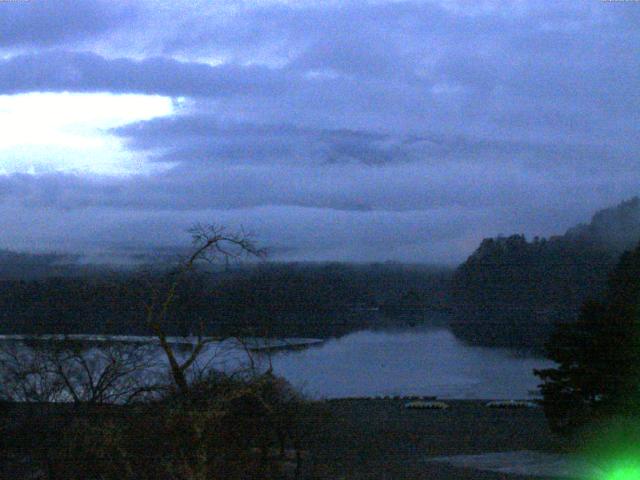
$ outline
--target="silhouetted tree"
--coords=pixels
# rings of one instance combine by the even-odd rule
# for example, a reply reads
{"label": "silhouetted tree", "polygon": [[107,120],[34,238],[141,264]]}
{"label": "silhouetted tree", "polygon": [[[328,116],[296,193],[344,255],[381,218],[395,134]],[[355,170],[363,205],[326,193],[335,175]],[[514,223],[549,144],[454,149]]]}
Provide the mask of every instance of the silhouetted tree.
{"label": "silhouetted tree", "polygon": [[160,389],[151,373],[161,370],[154,357],[153,346],[145,344],[106,341],[95,344],[76,339],[47,337],[20,341],[0,341],[0,400],[15,402],[73,402],[77,404],[122,404],[138,401]]}
{"label": "silhouetted tree", "polygon": [[221,260],[238,259],[244,256],[263,257],[266,251],[257,247],[250,236],[242,232],[228,232],[224,227],[213,225],[197,225],[189,231],[192,235],[194,247],[192,253],[181,262],[167,278],[166,288],[155,288],[153,281],[149,284],[152,289],[149,300],[145,302],[145,323],[151,334],[157,338],[160,346],[168,361],[171,377],[179,391],[184,394],[189,390],[187,374],[190,367],[195,363],[207,344],[211,339],[205,337],[205,323],[199,326],[193,347],[188,355],[184,359],[177,353],[176,348],[169,340],[169,335],[166,328],[168,315],[172,305],[176,300],[178,290],[181,285],[201,262],[211,262]]}
{"label": "silhouetted tree", "polygon": [[545,413],[551,425],[556,431],[569,433],[588,422],[614,415],[640,415],[640,244],[632,251],[624,253],[610,277],[606,296],[602,302],[586,302],[577,321],[559,326],[546,346],[549,358],[558,363],[558,367],[534,372],[545,382],[541,386]]}

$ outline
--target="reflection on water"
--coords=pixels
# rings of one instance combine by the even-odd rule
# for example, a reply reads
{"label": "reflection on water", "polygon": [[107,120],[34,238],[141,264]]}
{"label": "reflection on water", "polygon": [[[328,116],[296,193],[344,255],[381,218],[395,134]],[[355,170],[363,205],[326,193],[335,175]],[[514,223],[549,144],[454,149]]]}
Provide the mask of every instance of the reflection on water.
{"label": "reflection on water", "polygon": [[337,339],[328,340],[324,344],[301,351],[284,352],[273,355],[271,359],[275,373],[283,376],[309,396],[316,398],[327,398],[386,395],[433,395],[443,398],[460,398],[507,399],[530,398],[530,391],[535,390],[539,382],[532,372],[533,368],[546,368],[552,363],[539,358],[518,356],[507,350],[467,346],[458,339],[445,327],[422,326],[408,329],[389,331],[358,331]]}

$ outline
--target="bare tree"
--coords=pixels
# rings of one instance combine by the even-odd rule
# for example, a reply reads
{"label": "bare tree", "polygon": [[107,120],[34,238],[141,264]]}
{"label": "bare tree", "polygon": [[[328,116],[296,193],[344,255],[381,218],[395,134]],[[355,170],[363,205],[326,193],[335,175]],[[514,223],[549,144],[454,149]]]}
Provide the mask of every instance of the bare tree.
{"label": "bare tree", "polygon": [[89,345],[85,341],[65,337],[33,339],[25,342],[4,342],[0,347],[0,382],[2,389],[0,396],[7,400],[26,402],[66,402],[98,404],[113,403],[128,403],[153,394],[158,388],[152,373],[154,365],[154,353],[150,345],[107,341]]}
{"label": "bare tree", "polygon": [[52,369],[48,363],[48,356],[41,348],[32,348],[24,342],[16,341],[5,341],[0,344],[0,400],[6,401],[29,402],[55,402],[64,397],[65,384],[57,375],[52,373]]}
{"label": "bare tree", "polygon": [[[98,403],[124,402],[148,392],[152,387],[141,383],[141,379],[150,377],[149,372],[153,364],[152,346],[132,345],[114,341],[102,343],[99,348],[87,349],[79,342],[68,338],[52,340],[39,339],[30,342],[27,349],[24,343],[5,343],[0,346],[0,373],[4,392],[0,392],[5,397],[28,401],[54,402],[63,401]],[[176,298],[178,288],[199,264],[221,261],[227,262],[247,257],[263,258],[266,252],[256,246],[251,235],[243,231],[229,233],[223,226],[211,225],[195,225],[190,231],[193,241],[193,252],[182,259],[166,278],[169,282],[163,286],[151,281],[144,302],[146,326],[155,337],[168,363],[172,383],[183,393],[188,389],[188,372],[196,363],[208,343],[215,339],[205,336],[205,325],[202,321],[189,353],[185,357],[171,340],[166,330],[169,311]]]}
{"label": "bare tree", "polygon": [[[25,345],[7,343],[0,350],[0,380],[6,399],[36,402],[69,402],[91,404],[91,409],[58,409],[60,419],[33,413],[27,422],[17,426],[31,446],[31,432],[36,431],[41,438],[31,454],[38,471],[46,472],[46,478],[182,478],[188,480],[211,478],[280,478],[293,449],[298,475],[300,462],[300,444],[297,424],[302,402],[286,382],[260,370],[254,362],[251,342],[241,338],[216,339],[207,336],[203,322],[186,355],[169,336],[170,317],[180,288],[199,263],[238,260],[244,257],[263,257],[266,253],[255,245],[246,233],[227,233],[222,227],[198,225],[192,229],[195,249],[160,283],[150,281],[145,300],[145,323],[158,343],[126,343],[116,340],[90,344],[74,338],[29,340]],[[234,352],[248,359],[248,370],[221,371],[211,367],[213,361]],[[156,375],[167,371],[163,355],[168,362],[172,388],[160,395]],[[145,402],[125,408],[105,407],[101,404],[122,404],[159,397],[160,402]],[[18,445],[14,450],[14,459],[22,461],[25,450]],[[220,341],[204,356],[205,348],[214,340]]]}
{"label": "bare tree", "polygon": [[229,232],[222,226],[197,224],[188,231],[192,236],[194,249],[190,255],[182,260],[171,274],[168,288],[162,292],[157,288],[153,286],[150,300],[145,303],[145,320],[147,326],[158,340],[159,344],[167,359],[173,381],[180,392],[185,393],[188,389],[187,371],[192,367],[208,343],[215,339],[205,336],[205,325],[201,323],[192,349],[187,357],[183,359],[177,354],[175,347],[169,340],[165,327],[168,313],[171,306],[175,300],[177,289],[187,276],[194,271],[198,264],[222,261],[239,260],[244,257],[263,258],[266,254],[265,250],[257,247],[253,240],[252,235],[241,230],[237,232]]}

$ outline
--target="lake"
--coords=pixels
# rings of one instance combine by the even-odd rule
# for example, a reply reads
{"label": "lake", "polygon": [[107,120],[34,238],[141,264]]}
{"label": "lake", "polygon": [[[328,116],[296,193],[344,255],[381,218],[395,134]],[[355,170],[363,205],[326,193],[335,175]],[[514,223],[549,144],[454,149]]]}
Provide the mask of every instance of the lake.
{"label": "lake", "polygon": [[521,355],[510,350],[469,346],[456,338],[445,326],[423,326],[396,329],[356,331],[340,338],[328,340],[322,344],[304,350],[280,352],[270,355],[274,373],[281,375],[312,398],[323,398],[421,395],[453,399],[517,399],[532,398],[531,391],[536,390],[539,380],[531,371],[535,368],[546,368],[554,365],[545,359]]}
{"label": "lake", "polygon": [[[430,323],[411,327],[388,327],[355,331],[340,337],[320,341],[312,339],[267,340],[261,339],[244,339],[242,349],[237,341],[212,342],[207,347],[196,365],[230,371],[247,365],[248,358],[244,347],[254,351],[251,356],[261,370],[272,366],[274,373],[283,377],[309,397],[315,399],[330,398],[391,396],[433,396],[450,399],[531,399],[540,381],[533,374],[533,368],[546,368],[554,364],[544,359],[528,356],[504,349],[471,346],[460,340],[442,323]],[[96,349],[104,341],[143,343],[155,343],[153,337],[78,335],[73,338],[87,342],[89,350]],[[164,355],[158,350],[151,355],[160,361],[150,361],[156,368],[147,370],[146,377],[164,370]],[[192,339],[176,337],[177,348],[184,356],[188,355]],[[23,341],[23,336],[2,336],[3,341]],[[308,345],[302,349],[282,349],[285,342],[298,347]],[[52,336],[42,338],[57,339]]]}

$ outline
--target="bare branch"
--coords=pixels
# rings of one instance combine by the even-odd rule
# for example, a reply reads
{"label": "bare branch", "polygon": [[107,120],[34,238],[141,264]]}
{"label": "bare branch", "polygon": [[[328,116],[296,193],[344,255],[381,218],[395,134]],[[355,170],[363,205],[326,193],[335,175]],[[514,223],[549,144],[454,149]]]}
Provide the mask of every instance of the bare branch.
{"label": "bare branch", "polygon": [[199,333],[198,340],[188,358],[180,363],[172,345],[168,341],[166,333],[163,328],[170,308],[175,300],[177,289],[187,274],[193,271],[197,263],[204,261],[211,262],[220,259],[231,260],[238,260],[244,257],[265,258],[266,250],[257,247],[251,234],[246,232],[241,228],[239,232],[228,232],[224,226],[195,224],[189,231],[193,239],[194,250],[177,268],[173,273],[173,279],[157,309],[155,297],[151,304],[146,306],[146,321],[148,326],[159,340],[160,347],[164,352],[167,359],[174,382],[180,390],[184,392],[188,389],[188,385],[186,372],[197,360],[202,353],[208,341],[203,340],[204,329],[202,325]]}

